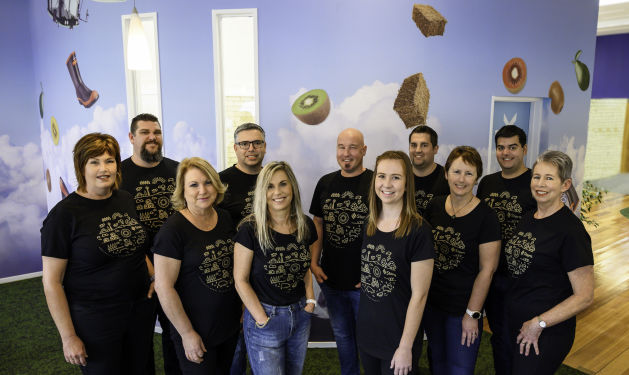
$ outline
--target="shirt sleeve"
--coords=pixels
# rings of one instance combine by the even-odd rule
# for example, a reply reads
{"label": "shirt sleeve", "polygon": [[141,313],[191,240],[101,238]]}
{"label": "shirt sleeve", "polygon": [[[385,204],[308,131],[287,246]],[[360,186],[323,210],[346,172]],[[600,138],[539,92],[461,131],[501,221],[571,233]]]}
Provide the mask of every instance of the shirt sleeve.
{"label": "shirt sleeve", "polygon": [[234,239],[234,243],[239,243],[253,252],[256,242],[257,244],[257,239],[255,235],[255,231],[252,222],[244,222],[239,228],[236,234]]}
{"label": "shirt sleeve", "polygon": [[69,214],[64,214],[63,210],[58,207],[54,207],[47,216],[40,231],[41,235],[41,252],[42,256],[46,256],[63,259],[69,259],[71,254],[72,238],[72,224],[73,218]]}
{"label": "shirt sleeve", "polygon": [[161,227],[154,240],[152,248],[153,253],[175,259],[182,260],[184,256],[184,249],[185,243],[181,235],[183,228],[176,223],[177,216],[171,216]]}
{"label": "shirt sleeve", "polygon": [[432,235],[432,228],[427,222],[423,222],[421,227],[414,232],[413,241],[411,249],[412,251],[410,259],[412,263],[413,262],[421,261],[434,258],[434,247]]}
{"label": "shirt sleeve", "polygon": [[493,210],[482,201],[479,204],[485,205],[483,221],[481,227],[481,232],[479,236],[479,244],[482,244],[495,241],[501,240],[501,229],[499,221],[497,215],[494,210]]}
{"label": "shirt sleeve", "polygon": [[575,220],[571,220],[569,225],[575,228],[567,228],[564,240],[560,250],[561,263],[563,268],[567,273],[581,267],[594,264],[591,240],[589,235],[581,222],[575,217]]}
{"label": "shirt sleeve", "polygon": [[307,221],[309,230],[309,236],[308,245],[311,245],[318,240],[318,235],[313,220],[307,217]]}
{"label": "shirt sleeve", "polygon": [[322,193],[323,178],[321,178],[318,182],[315,188],[313,195],[309,212],[311,215],[319,217],[323,217],[323,213],[320,202],[320,198]]}

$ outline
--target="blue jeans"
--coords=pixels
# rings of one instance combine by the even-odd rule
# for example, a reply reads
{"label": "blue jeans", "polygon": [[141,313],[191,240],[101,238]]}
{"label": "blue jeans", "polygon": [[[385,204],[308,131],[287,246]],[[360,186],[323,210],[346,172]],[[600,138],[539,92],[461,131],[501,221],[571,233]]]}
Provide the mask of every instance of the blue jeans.
{"label": "blue jeans", "polygon": [[293,375],[301,374],[306,354],[312,314],[305,311],[305,298],[298,302],[288,306],[275,306],[261,303],[269,319],[266,325],[262,328],[258,328],[250,312],[246,308],[243,322],[244,336],[251,368],[254,375],[280,374]]}
{"label": "blue jeans", "polygon": [[358,313],[360,294],[360,290],[339,290],[329,287],[325,282],[319,284],[321,290],[325,297],[331,324],[335,338],[340,362],[342,375],[360,375],[358,356],[358,352],[356,340],[356,324]]}
{"label": "blue jeans", "polygon": [[428,340],[432,362],[433,373],[441,375],[455,375],[474,374],[475,365],[480,345],[480,336],[483,326],[483,319],[478,320],[479,337],[468,348],[466,344],[461,346],[462,324],[463,315],[452,315],[431,307],[427,305],[424,312],[423,324]]}
{"label": "blue jeans", "polygon": [[245,375],[247,365],[246,346],[244,340],[244,334],[242,326],[239,334],[235,351],[230,371],[230,375]]}
{"label": "blue jeans", "polygon": [[512,349],[515,343],[511,342],[510,327],[508,320],[507,295],[510,285],[507,276],[495,274],[493,278],[485,304],[485,308],[489,325],[492,331],[492,335],[490,339],[494,361],[494,366],[496,375],[508,375],[512,373],[512,363],[513,353]]}

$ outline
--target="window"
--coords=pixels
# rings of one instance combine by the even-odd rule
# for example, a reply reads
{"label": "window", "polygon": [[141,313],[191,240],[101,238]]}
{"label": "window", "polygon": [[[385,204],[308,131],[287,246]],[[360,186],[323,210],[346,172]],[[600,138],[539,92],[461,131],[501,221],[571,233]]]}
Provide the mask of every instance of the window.
{"label": "window", "polygon": [[156,115],[163,124],[161,109],[161,95],[158,42],[157,25],[157,15],[154,11],[153,13],[143,13],[139,14],[148,42],[151,61],[151,70],[130,70],[127,65],[127,39],[130,25],[131,15],[122,15],[122,21],[123,41],[125,72],[127,96],[128,123],[130,123],[132,118],[141,113],[150,113]]}
{"label": "window", "polygon": [[257,9],[233,9],[231,10],[212,10],[212,17],[215,92],[215,99],[218,159],[219,170],[236,163],[236,157],[233,151],[233,132],[238,125],[247,122],[259,123],[258,66],[257,41]]}

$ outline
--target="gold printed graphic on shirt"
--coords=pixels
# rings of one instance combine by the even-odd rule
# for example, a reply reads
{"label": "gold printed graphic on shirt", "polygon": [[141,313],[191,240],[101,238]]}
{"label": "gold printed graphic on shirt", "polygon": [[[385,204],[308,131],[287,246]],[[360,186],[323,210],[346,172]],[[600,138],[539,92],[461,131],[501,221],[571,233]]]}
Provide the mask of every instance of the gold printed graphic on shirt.
{"label": "gold printed graphic on shirt", "polygon": [[510,273],[515,276],[520,276],[527,270],[531,263],[534,256],[536,239],[530,231],[525,233],[520,231],[511,238],[505,247],[505,252],[508,268]]}
{"label": "gold printed graphic on shirt", "polygon": [[394,290],[397,277],[397,267],[392,258],[392,253],[382,245],[374,246],[373,244],[369,244],[361,250],[361,287],[367,296],[372,300],[376,302],[389,295]]}
{"label": "gold printed graphic on shirt", "polygon": [[306,271],[310,265],[310,250],[303,244],[290,243],[286,247],[280,246],[267,250],[267,254],[269,259],[267,263],[264,267],[271,284],[280,290],[289,292],[297,287],[299,281],[303,279]]}
{"label": "gold printed graphic on shirt", "polygon": [[222,293],[230,290],[234,284],[233,273],[233,252],[234,244],[231,239],[220,239],[211,244],[206,246],[203,255],[203,260],[199,268],[201,275],[201,280],[214,292]]}
{"label": "gold printed graphic on shirt", "polygon": [[133,254],[145,243],[147,236],[145,231],[140,223],[135,218],[131,218],[127,213],[114,212],[111,216],[103,217],[98,229],[97,239],[100,244],[99,249],[105,254],[116,257],[125,257]]}
{"label": "gold printed graphic on shirt", "polygon": [[325,199],[322,207],[323,213],[323,217],[327,239],[331,245],[337,248],[343,248],[360,238],[363,225],[368,212],[368,205],[361,195],[356,195],[350,191],[346,191],[342,193],[332,193],[329,198]]}
{"label": "gold printed graphic on shirt", "polygon": [[247,196],[244,200],[245,205],[244,205],[243,209],[240,213],[241,217],[244,217],[248,215],[252,212],[253,203],[255,190],[252,190],[248,192]]}
{"label": "gold printed graphic on shirt", "polygon": [[455,269],[459,266],[465,255],[465,245],[461,238],[461,234],[451,227],[436,226],[432,231],[434,240],[435,256],[435,269],[439,272],[449,271]]}
{"label": "gold printed graphic on shirt", "polygon": [[173,211],[171,206],[170,199],[175,188],[175,178],[154,177],[152,180],[140,180],[133,196],[136,204],[136,210],[143,224],[147,226],[151,231],[156,232]]}
{"label": "gold printed graphic on shirt", "polygon": [[415,200],[418,211],[424,211],[427,207],[430,202],[434,197],[434,193],[427,193],[420,189],[415,191]]}
{"label": "gold printed graphic on shirt", "polygon": [[488,197],[485,198],[485,202],[492,208],[493,208],[497,215],[501,226],[502,239],[508,239],[512,236],[516,226],[522,217],[523,207],[519,204],[517,195],[512,195],[507,191],[490,193]]}

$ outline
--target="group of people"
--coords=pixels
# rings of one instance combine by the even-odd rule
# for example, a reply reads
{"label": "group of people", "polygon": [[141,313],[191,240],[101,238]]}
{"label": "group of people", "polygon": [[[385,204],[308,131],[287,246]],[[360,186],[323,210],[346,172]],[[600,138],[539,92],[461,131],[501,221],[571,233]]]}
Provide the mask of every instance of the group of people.
{"label": "group of people", "polygon": [[495,135],[496,156],[502,170],[481,179],[483,168],[479,153],[469,145],[453,148],[443,167],[433,160],[438,151],[438,134],[428,126],[416,126],[409,136],[409,152],[387,151],[377,157],[373,172],[362,164],[368,148],[359,129],[345,129],[337,137],[336,156],[340,169],[319,178],[310,205],[311,218],[304,213],[297,179],[287,161],[263,163],[266,150],[265,131],[253,122],[240,125],[233,134],[237,163],[219,173],[205,160],[193,156],[178,163],[162,156],[161,125],[156,117],[143,113],[132,120],[129,136],[134,155],[121,162],[119,145],[113,137],[98,133],[85,134],[74,147],[74,165],[79,188],[52,208],[42,227],[43,285],[49,309],[61,337],[65,359],[90,374],[154,374],[152,341],[156,315],[161,325],[166,374],[245,374],[247,356],[253,374],[301,374],[304,363],[312,315],[316,306],[314,278],[324,296],[338,350],[341,374],[360,374],[359,360],[366,374],[416,374],[425,332],[431,371],[435,374],[473,374],[486,312],[490,327],[496,374],[553,374],[570,350],[575,335],[575,315],[591,303],[593,296],[593,259],[590,237],[578,218],[564,204],[561,195],[571,187],[572,161],[558,150],[541,153],[531,170],[525,166],[526,133],[512,124],[501,128]]}

